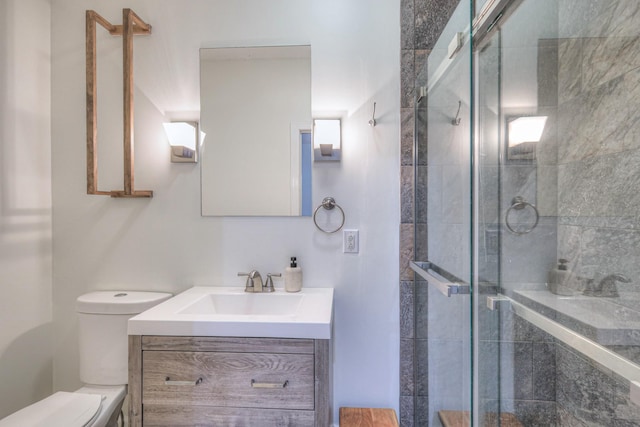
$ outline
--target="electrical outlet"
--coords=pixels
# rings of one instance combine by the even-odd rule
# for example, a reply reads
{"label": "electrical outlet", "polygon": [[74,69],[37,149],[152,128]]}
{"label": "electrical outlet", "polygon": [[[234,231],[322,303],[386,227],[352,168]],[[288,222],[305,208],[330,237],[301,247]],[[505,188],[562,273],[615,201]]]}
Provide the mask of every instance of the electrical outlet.
{"label": "electrical outlet", "polygon": [[343,232],[343,253],[359,253],[359,230],[349,230],[345,229]]}

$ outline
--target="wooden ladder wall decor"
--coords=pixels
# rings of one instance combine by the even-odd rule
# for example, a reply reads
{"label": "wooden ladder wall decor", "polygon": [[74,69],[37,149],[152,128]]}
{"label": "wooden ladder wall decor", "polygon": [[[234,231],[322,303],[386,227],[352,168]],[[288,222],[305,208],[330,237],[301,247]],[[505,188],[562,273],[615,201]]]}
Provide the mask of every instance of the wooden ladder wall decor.
{"label": "wooden ladder wall decor", "polygon": [[[151,198],[154,191],[146,190],[135,191],[134,186],[134,113],[133,56],[133,35],[146,35],[151,33],[151,26],[143,21],[130,9],[124,8],[123,13],[123,25],[112,25],[106,20],[93,10],[86,10],[86,72],[87,104],[87,194],[98,195],[108,195],[112,197],[127,197],[131,198],[142,197]],[[124,126],[124,190],[104,191],[98,190],[97,149],[97,113],[96,22],[104,28],[112,35],[123,37],[123,84],[124,94],[123,98]]]}

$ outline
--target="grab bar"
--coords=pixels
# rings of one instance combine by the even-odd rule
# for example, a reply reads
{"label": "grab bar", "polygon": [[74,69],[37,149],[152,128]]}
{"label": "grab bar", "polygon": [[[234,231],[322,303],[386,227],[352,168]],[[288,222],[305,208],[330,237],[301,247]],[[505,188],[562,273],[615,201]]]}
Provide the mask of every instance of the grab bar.
{"label": "grab bar", "polygon": [[410,261],[410,268],[431,285],[436,287],[439,292],[448,297],[455,295],[462,295],[471,293],[469,285],[465,283],[457,277],[438,266],[428,261],[423,262],[419,261]]}
{"label": "grab bar", "polygon": [[487,306],[492,310],[496,308],[496,303],[502,301],[509,303],[513,313],[579,352],[620,376],[624,378],[630,382],[630,399],[636,404],[640,404],[640,366],[633,362],[617,354],[605,347],[568,328],[563,325],[512,299],[503,295],[487,297]]}

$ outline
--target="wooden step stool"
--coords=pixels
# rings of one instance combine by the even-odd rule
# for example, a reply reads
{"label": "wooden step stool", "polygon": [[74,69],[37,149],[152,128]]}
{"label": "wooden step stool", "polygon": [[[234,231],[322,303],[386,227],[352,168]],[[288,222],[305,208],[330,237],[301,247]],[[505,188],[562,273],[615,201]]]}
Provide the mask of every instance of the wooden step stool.
{"label": "wooden step stool", "polygon": [[399,427],[398,421],[394,410],[386,408],[359,408],[341,407],[339,411],[339,427]]}

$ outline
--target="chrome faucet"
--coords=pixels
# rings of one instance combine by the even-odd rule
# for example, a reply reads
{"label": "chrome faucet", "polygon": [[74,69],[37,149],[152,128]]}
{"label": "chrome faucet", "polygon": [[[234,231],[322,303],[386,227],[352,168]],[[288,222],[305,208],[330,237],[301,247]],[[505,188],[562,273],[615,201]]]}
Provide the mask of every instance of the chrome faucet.
{"label": "chrome faucet", "polygon": [[594,279],[589,280],[583,294],[588,296],[611,297],[618,297],[619,295],[616,284],[616,282],[630,283],[631,281],[629,278],[621,274],[615,273],[617,274],[611,274],[601,279],[597,285],[595,285]]}
{"label": "chrome faucet", "polygon": [[238,276],[247,276],[245,287],[245,292],[264,292],[263,282],[262,278],[260,274],[257,270],[253,270],[249,273],[238,273]]}
{"label": "chrome faucet", "polygon": [[246,276],[247,278],[245,286],[245,292],[256,293],[266,293],[275,292],[275,290],[272,277],[281,277],[281,273],[268,273],[266,283],[263,284],[262,276],[257,270],[253,270],[249,273],[238,273],[238,276]]}

